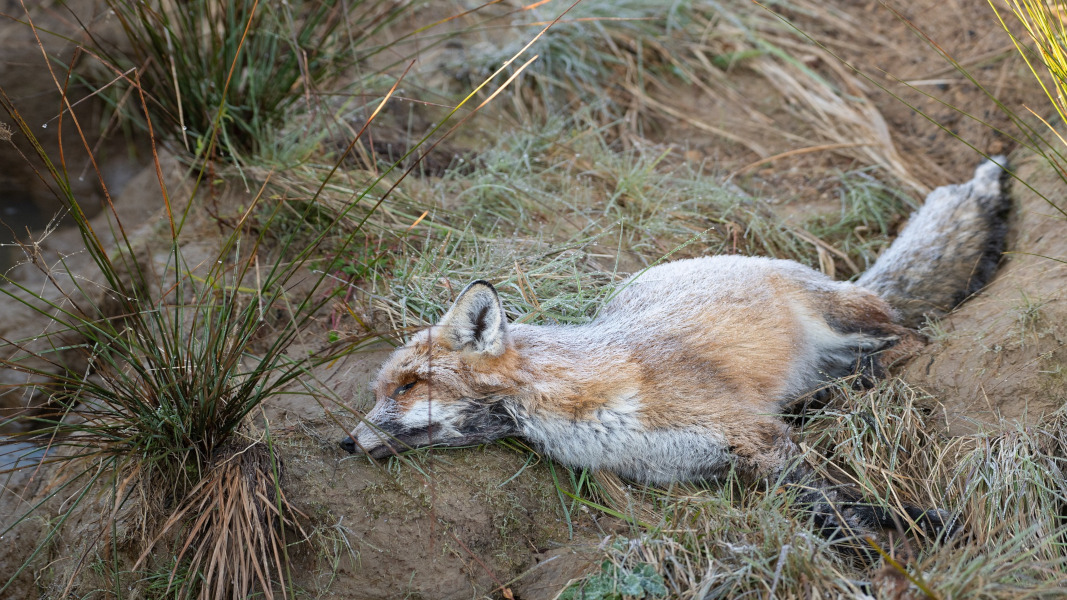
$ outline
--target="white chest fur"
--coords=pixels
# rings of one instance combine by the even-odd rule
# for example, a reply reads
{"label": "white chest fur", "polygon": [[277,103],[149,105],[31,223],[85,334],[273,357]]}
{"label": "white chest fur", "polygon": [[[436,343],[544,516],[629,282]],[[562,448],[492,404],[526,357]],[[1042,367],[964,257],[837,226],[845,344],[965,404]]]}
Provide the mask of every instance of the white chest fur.
{"label": "white chest fur", "polygon": [[731,457],[727,443],[722,436],[706,429],[650,430],[644,427],[632,411],[601,408],[584,418],[572,419],[555,415],[520,415],[518,420],[524,436],[552,458],[568,466],[610,470],[630,480],[659,484],[715,478],[729,469]]}

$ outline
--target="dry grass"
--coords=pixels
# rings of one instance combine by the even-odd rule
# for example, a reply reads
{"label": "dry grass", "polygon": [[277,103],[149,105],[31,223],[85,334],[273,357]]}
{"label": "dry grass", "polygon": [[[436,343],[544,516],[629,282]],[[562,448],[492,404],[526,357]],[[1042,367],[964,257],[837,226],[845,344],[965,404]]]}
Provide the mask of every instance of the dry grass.
{"label": "dry grass", "polygon": [[[824,3],[796,0],[769,8],[741,0],[697,0],[664,6],[645,3],[586,0],[573,7],[537,47],[545,57],[527,71],[514,93],[520,102],[513,105],[518,121],[528,122],[540,114],[557,114],[591,106],[595,122],[605,124],[613,137],[634,145],[659,128],[657,123],[676,121],[749,150],[755,157],[741,172],[803,154],[831,154],[855,161],[861,166],[877,166],[918,196],[925,195],[932,186],[930,167],[901,155],[885,121],[869,95],[871,84],[834,56],[834,48],[815,45],[786,20],[795,16],[804,22],[834,28],[839,37],[829,43],[845,46],[883,42],[858,33],[863,27]],[[501,33],[487,32],[477,54],[461,54],[448,67],[462,79],[486,72],[512,50],[518,33],[566,8],[550,3],[512,16],[512,28]],[[761,77],[768,84],[749,88],[772,96],[755,99],[736,84],[736,75]],[[734,116],[727,122],[716,122],[715,112]],[[770,107],[783,107],[789,119],[774,113]]]}
{"label": "dry grass", "polygon": [[[1010,0],[996,1],[990,0],[989,4],[996,13],[998,18],[1031,72],[1035,81],[1043,90],[1062,123],[1067,122],[1067,99],[1063,96],[1067,87],[1067,46],[1064,42],[1067,27],[1062,6],[1042,1],[1026,0]],[[1024,33],[1022,37],[1013,34],[1014,22],[1010,27],[1000,10],[1010,13],[1023,28]],[[1050,126],[1053,132],[1062,142],[1064,138],[1057,128]],[[1040,118],[1044,117],[1035,113]]]}
{"label": "dry grass", "polygon": [[[289,597],[288,581],[290,576],[285,527],[300,527],[292,518],[298,514],[286,501],[282,488],[282,466],[271,445],[263,440],[233,441],[224,451],[217,452],[205,475],[161,526],[155,540],[150,543],[134,567],[135,572],[146,561],[160,539],[177,534],[183,541],[164,589],[178,597],[219,598],[247,598],[255,592],[271,600],[278,589],[282,597]],[[188,573],[196,574],[176,583],[179,565]]]}
{"label": "dry grass", "polygon": [[868,392],[840,391],[829,405],[810,414],[797,437],[803,441],[807,462],[832,479],[856,487],[886,507],[912,504],[947,507],[961,517],[962,533],[945,545],[888,532],[874,542],[888,558],[880,567],[848,558],[811,530],[796,513],[790,492],[749,490],[732,480],[707,488],[687,487],[634,498],[632,491],[613,491],[615,506],[640,505],[643,511],[629,513],[647,523],[616,539],[604,552],[620,574],[647,564],[663,577],[672,598],[730,598],[748,595],[771,598],[856,596],[860,593],[892,598],[1054,598],[1067,592],[1062,574],[1067,566],[1067,522],[1061,514],[1067,495],[1067,410],[1029,429],[951,438],[943,434],[934,400],[897,379]]}
{"label": "dry grass", "polygon": [[[509,293],[509,308],[516,319],[537,322],[580,322],[592,317],[614,283],[627,274],[665,260],[725,253],[764,255],[795,259],[842,278],[858,273],[875,259],[893,223],[909,210],[907,196],[862,172],[845,173],[838,184],[840,211],[794,223],[775,217],[772,203],[731,183],[727,174],[680,159],[678,150],[654,144],[626,150],[606,139],[604,130],[578,119],[551,119],[509,132],[487,144],[470,166],[458,165],[440,177],[406,182],[402,194],[374,216],[361,244],[332,257],[328,267],[347,298],[336,327],[348,334],[368,334],[375,324],[401,332],[433,322],[451,302],[456,292],[473,279],[487,278]],[[331,218],[348,205],[352,187],[343,178],[324,189],[319,206]],[[314,182],[275,178],[285,186],[279,197],[298,199],[317,186]]]}

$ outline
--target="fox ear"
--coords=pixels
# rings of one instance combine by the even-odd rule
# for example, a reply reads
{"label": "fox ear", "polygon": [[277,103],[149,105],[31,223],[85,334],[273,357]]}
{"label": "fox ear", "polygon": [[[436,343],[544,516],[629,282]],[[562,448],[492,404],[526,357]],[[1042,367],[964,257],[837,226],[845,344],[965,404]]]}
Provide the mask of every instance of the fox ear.
{"label": "fox ear", "polygon": [[442,330],[445,341],[455,350],[464,350],[495,356],[502,355],[506,348],[506,334],[507,326],[505,313],[495,288],[488,282],[480,280],[472,283],[463,290],[453,305],[436,326]]}

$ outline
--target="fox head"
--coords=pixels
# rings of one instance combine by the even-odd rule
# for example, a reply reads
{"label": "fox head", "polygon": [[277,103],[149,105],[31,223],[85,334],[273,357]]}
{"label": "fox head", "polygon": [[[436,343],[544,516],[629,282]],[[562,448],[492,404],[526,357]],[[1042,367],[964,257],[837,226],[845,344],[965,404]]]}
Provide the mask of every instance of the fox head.
{"label": "fox head", "polygon": [[430,446],[457,446],[483,443],[518,433],[515,419],[506,410],[502,399],[514,392],[515,382],[507,375],[514,370],[517,356],[510,344],[505,314],[495,288],[485,281],[474,281],[462,291],[454,304],[436,325],[415,335],[407,344],[395,351],[382,367],[373,385],[376,398],[376,405],[340,444],[348,452],[364,451],[374,458],[380,458],[409,449]]}

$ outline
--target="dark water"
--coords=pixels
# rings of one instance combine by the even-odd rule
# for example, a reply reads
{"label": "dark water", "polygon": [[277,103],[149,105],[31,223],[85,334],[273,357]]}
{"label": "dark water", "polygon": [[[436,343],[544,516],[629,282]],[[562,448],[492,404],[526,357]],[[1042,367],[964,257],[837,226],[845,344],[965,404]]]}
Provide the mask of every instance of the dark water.
{"label": "dark water", "polygon": [[31,195],[17,190],[0,190],[0,273],[4,272],[22,256],[22,252],[16,242],[17,238],[26,242],[30,237],[29,231],[38,231],[44,228],[51,216],[46,214],[34,201]]}
{"label": "dark water", "polygon": [[0,434],[0,473],[13,469],[33,467],[46,455],[44,448],[27,442],[15,441],[9,436]]}

